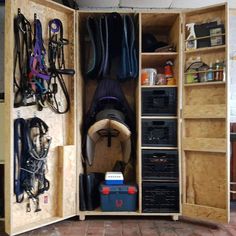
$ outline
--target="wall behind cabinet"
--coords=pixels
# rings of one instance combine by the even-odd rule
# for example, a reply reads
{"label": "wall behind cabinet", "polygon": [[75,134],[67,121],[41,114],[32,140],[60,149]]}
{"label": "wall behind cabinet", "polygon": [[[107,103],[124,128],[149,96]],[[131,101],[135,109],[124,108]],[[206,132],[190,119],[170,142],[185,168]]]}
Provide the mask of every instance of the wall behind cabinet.
{"label": "wall behind cabinet", "polygon": [[[4,6],[0,4],[0,93],[3,93],[4,91],[4,70],[3,72],[4,68],[4,23],[5,21],[4,22],[5,13],[4,15],[5,9],[5,7]],[[12,76],[11,74],[10,76]]]}
{"label": "wall behind cabinet", "polygon": [[230,121],[232,122],[236,122],[236,10],[232,10],[230,11],[229,30],[229,46],[230,60],[229,64],[230,80]]}

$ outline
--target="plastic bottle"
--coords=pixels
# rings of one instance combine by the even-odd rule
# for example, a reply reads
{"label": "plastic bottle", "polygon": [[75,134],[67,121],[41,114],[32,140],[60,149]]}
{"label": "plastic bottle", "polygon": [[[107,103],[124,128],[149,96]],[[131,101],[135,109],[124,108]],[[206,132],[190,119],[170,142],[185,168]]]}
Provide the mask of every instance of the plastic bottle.
{"label": "plastic bottle", "polygon": [[213,71],[213,66],[211,61],[207,74],[207,81],[213,81],[214,80]]}
{"label": "plastic bottle", "polygon": [[175,85],[176,83],[176,81],[174,77],[173,76],[173,62],[171,60],[167,60],[169,61],[166,61],[166,63],[164,67],[165,75],[167,81],[167,85]]}
{"label": "plastic bottle", "polygon": [[[215,77],[214,75],[216,81],[218,81],[222,80],[221,77],[221,73],[223,72],[219,71],[220,69],[220,62],[217,58],[215,65],[215,71],[216,69],[215,73]],[[222,77],[223,79],[223,76]]]}
{"label": "plastic bottle", "polygon": [[223,71],[223,81],[226,81],[226,68],[225,61],[222,61]]}
{"label": "plastic bottle", "polygon": [[195,31],[194,28],[195,23],[188,23],[190,24],[186,24],[186,26],[189,32],[189,34],[187,38],[186,45],[186,50],[189,51],[187,50],[192,50],[197,48],[197,44]]}

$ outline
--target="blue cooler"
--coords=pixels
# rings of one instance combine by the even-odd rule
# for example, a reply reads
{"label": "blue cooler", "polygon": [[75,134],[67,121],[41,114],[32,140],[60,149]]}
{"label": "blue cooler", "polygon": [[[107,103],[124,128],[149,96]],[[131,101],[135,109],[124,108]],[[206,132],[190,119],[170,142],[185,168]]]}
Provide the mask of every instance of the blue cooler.
{"label": "blue cooler", "polygon": [[137,187],[134,185],[107,185],[101,184],[99,188],[100,193],[101,205],[101,210],[104,211],[136,211],[137,207]]}

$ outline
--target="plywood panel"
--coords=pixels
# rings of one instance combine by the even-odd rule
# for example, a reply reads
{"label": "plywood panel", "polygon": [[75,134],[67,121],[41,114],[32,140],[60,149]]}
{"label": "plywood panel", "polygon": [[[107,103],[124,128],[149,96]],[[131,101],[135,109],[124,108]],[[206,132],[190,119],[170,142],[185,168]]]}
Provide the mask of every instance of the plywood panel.
{"label": "plywood panel", "polygon": [[227,114],[226,113],[226,106],[221,104],[219,105],[186,105],[183,109],[183,118],[226,118]]}
{"label": "plywood panel", "polygon": [[226,138],[225,123],[225,119],[188,119],[186,120],[185,121],[185,137],[192,138]]}
{"label": "plywood panel", "polygon": [[226,104],[225,87],[215,85],[213,86],[193,87],[185,87],[185,105],[201,105]]}
{"label": "plywood panel", "polygon": [[220,152],[225,153],[226,151],[226,139],[218,138],[183,138],[182,141],[182,146],[183,150],[197,151],[212,152]]}
{"label": "plywood panel", "polygon": [[[185,152],[186,174],[184,177],[187,179],[186,191],[187,195],[184,201],[188,203],[187,201],[189,192],[189,188],[193,188],[194,201],[193,199],[194,204],[199,205],[203,205],[218,208],[226,209],[226,197],[227,193],[226,172],[227,167],[225,164],[225,154],[218,153],[198,152]],[[193,186],[189,186],[190,182]],[[189,180],[191,178],[191,183]]]}
{"label": "plywood panel", "polygon": [[158,33],[164,33],[162,32],[168,33],[170,29],[176,20],[176,19],[178,16],[178,14],[164,13],[158,13],[160,14],[154,13],[142,13],[142,33],[153,33],[158,35]]}
{"label": "plywood panel", "polygon": [[71,145],[69,146],[60,146],[58,152],[59,150],[59,159],[58,178],[59,182],[58,199],[58,212],[59,216],[63,217],[72,216],[76,214],[76,200],[77,180],[77,176],[76,172],[77,170],[76,151],[75,146]]}
{"label": "plywood panel", "polygon": [[183,215],[186,215],[195,219],[213,221],[213,222],[228,223],[227,215],[227,211],[226,209],[222,209],[210,207],[195,205],[187,204],[183,204]]}
{"label": "plywood panel", "polygon": [[197,23],[210,22],[214,20],[220,19],[222,23],[225,23],[225,5],[221,5],[219,6],[206,8],[198,10],[190,11],[190,12],[186,14],[186,23]]}
{"label": "plywood panel", "polygon": [[180,21],[180,17],[178,16],[172,26],[170,31],[169,38],[169,42],[175,46],[176,47],[176,51],[178,52],[180,51],[179,48],[180,50],[179,46],[180,48],[179,37],[181,28]]}
{"label": "plywood panel", "polygon": [[[17,234],[17,230],[28,229],[38,221],[38,226],[45,218],[50,219],[57,216],[58,204],[58,193],[59,187],[58,183],[59,157],[57,147],[70,144],[74,144],[75,140],[75,114],[74,110],[76,103],[74,98],[75,92],[75,79],[67,76],[64,77],[71,100],[71,111],[64,115],[59,115],[52,112],[48,107],[41,112],[38,112],[36,106],[24,107],[13,109],[13,80],[9,80],[9,76],[13,71],[13,48],[14,43],[13,26],[11,22],[13,22],[13,18],[17,13],[17,9],[20,8],[22,12],[32,24],[35,12],[42,23],[43,34],[45,47],[47,48],[48,38],[48,21],[54,18],[58,18],[63,22],[64,30],[64,37],[69,39],[70,44],[65,49],[66,68],[75,68],[74,60],[75,61],[74,47],[75,43],[74,11],[70,9],[54,3],[50,1],[24,0],[20,1],[6,1],[6,7],[8,16],[7,18],[6,27],[10,29],[6,36],[6,45],[10,45],[5,48],[9,53],[5,60],[6,78],[6,107],[6,117],[9,130],[6,139],[6,153],[7,163],[6,168],[11,171],[6,176],[6,185],[9,190],[6,193],[7,198],[6,203],[7,208],[6,221],[6,229],[9,233],[13,232]],[[41,212],[34,213],[34,205],[31,200],[31,212],[26,212],[27,197],[25,194],[25,200],[22,204],[15,203],[15,198],[12,192],[13,176],[12,157],[13,147],[12,143],[13,137],[13,120],[19,116],[26,119],[35,116],[39,117],[46,122],[49,127],[49,134],[52,138],[52,142],[48,156],[47,162],[48,170],[46,176],[49,180],[51,185],[50,190],[40,197],[40,204]],[[71,177],[69,172],[68,177]]]}

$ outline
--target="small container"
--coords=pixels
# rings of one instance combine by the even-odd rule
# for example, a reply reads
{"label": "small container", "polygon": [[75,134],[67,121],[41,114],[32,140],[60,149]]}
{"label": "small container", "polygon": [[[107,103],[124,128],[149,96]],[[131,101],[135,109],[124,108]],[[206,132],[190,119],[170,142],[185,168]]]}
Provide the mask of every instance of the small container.
{"label": "small container", "polygon": [[151,86],[156,84],[157,70],[154,68],[144,68],[143,70],[142,68],[141,77],[141,84],[144,85],[149,85]]}
{"label": "small container", "polygon": [[219,81],[221,77],[220,73],[222,73],[218,70],[220,70],[220,61],[218,60],[216,60],[215,67],[214,80]]}
{"label": "small container", "polygon": [[156,84],[159,85],[166,85],[167,83],[167,82],[166,78],[164,74],[157,74]]}
{"label": "small container", "polygon": [[213,69],[212,63],[210,63],[210,66],[207,73],[207,81],[209,81],[209,82],[214,80]]}

